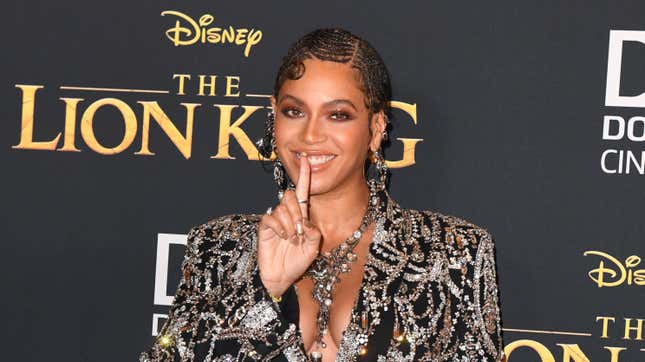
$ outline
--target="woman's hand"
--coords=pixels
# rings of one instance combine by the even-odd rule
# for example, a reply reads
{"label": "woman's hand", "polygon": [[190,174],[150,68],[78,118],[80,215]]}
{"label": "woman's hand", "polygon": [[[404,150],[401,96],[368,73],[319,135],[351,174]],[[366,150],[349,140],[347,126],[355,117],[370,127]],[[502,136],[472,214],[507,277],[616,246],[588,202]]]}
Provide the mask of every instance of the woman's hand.
{"label": "woman's hand", "polygon": [[[300,159],[300,168],[298,181],[295,190],[287,190],[279,203],[270,214],[263,214],[258,230],[258,262],[261,280],[266,288],[272,296],[280,296],[294,283],[301,277],[319,253],[320,244],[322,237],[320,231],[308,220],[308,211],[310,176],[310,166],[306,156],[302,155]],[[306,199],[306,203],[297,201]]]}

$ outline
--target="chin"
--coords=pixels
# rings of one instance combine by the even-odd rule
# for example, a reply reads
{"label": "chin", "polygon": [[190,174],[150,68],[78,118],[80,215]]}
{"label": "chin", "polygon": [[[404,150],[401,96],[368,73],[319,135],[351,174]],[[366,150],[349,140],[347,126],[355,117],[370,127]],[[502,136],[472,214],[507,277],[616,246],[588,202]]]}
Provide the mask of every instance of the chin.
{"label": "chin", "polygon": [[317,195],[325,194],[336,190],[342,186],[345,179],[337,175],[331,176],[318,179],[312,178],[310,186],[310,196]]}
{"label": "chin", "polygon": [[309,195],[311,196],[321,194],[323,194],[333,189],[335,185],[333,185],[328,182],[317,182],[312,179],[312,181],[310,185]]}

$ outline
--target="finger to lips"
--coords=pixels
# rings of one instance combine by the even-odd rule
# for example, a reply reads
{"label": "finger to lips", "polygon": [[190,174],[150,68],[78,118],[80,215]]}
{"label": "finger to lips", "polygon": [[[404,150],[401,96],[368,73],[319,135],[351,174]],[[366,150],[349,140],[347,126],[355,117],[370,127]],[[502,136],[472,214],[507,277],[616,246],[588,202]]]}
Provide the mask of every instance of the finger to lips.
{"label": "finger to lips", "polygon": [[307,157],[306,153],[303,152],[300,158],[300,165],[298,182],[295,189],[297,200],[306,200],[308,203],[302,203],[298,202],[301,212],[303,218],[308,219],[308,204],[309,198],[310,176],[310,166]]}

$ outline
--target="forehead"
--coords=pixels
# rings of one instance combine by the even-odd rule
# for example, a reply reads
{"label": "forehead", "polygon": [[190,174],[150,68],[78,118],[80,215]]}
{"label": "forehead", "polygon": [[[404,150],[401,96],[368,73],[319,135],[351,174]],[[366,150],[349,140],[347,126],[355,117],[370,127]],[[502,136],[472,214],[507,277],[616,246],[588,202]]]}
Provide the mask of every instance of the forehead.
{"label": "forehead", "polygon": [[348,63],[342,63],[330,61],[325,61],[317,59],[306,59],[303,63],[305,68],[303,75],[298,79],[294,80],[290,79],[285,80],[280,90],[279,102],[284,94],[289,94],[302,100],[310,106],[315,106],[336,99],[343,98],[352,100],[356,107],[360,109],[365,107],[363,100],[364,94],[361,88],[360,79],[360,73]]}

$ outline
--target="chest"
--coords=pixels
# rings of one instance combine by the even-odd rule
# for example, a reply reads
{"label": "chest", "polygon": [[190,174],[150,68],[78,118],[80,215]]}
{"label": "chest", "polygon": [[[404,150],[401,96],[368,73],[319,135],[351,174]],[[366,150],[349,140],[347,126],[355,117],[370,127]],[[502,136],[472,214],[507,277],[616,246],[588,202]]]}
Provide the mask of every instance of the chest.
{"label": "chest", "polygon": [[327,324],[327,330],[322,337],[326,347],[322,349],[316,341],[318,330],[317,319],[320,307],[313,297],[314,281],[310,278],[302,278],[296,284],[299,312],[299,325],[306,352],[317,351],[323,353],[323,362],[334,358],[325,358],[335,356],[343,337],[343,333],[351,321],[353,312],[361,291],[364,277],[364,270],[368,255],[373,233],[372,228],[368,228],[358,244],[353,251],[357,257],[355,261],[349,264],[350,268],[348,272],[338,274],[339,280],[332,290],[332,302],[329,308],[329,318]]}

